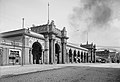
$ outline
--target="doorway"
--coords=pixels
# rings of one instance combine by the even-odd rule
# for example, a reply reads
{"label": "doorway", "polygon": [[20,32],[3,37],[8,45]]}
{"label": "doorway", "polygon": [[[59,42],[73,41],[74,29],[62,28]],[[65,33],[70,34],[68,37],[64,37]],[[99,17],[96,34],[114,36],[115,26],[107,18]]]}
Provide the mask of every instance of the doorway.
{"label": "doorway", "polygon": [[72,63],[72,50],[70,48],[69,53],[69,62]]}
{"label": "doorway", "polygon": [[61,63],[59,62],[60,58],[59,60],[60,51],[60,47],[58,43],[56,43],[55,46],[55,53],[57,64]]}
{"label": "doorway", "polygon": [[33,58],[33,64],[40,64],[42,53],[42,45],[37,41],[38,42],[34,42],[32,46],[32,50]]}

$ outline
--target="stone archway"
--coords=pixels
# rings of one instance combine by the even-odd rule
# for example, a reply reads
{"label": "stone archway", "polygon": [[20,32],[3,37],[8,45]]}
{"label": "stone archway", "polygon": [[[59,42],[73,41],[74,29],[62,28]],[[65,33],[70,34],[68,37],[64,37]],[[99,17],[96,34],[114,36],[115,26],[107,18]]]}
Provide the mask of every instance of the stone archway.
{"label": "stone archway", "polygon": [[33,64],[40,64],[40,62],[39,61],[42,55],[42,45],[37,41],[38,42],[34,42],[32,46],[32,50],[33,58]]}
{"label": "stone archway", "polygon": [[60,47],[58,43],[56,43],[55,46],[55,53],[57,64],[61,63],[59,62],[60,58],[59,60],[60,51]]}

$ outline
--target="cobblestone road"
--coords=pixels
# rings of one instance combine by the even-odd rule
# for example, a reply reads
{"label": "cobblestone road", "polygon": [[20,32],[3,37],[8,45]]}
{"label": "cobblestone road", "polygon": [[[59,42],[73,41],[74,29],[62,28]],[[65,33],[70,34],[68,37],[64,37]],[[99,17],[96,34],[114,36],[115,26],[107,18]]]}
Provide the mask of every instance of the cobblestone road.
{"label": "cobblestone road", "polygon": [[120,82],[120,68],[108,68],[92,67],[86,67],[72,66],[68,66],[70,67],[66,67],[54,70],[51,70],[39,72],[26,74],[14,76],[8,76],[1,78],[1,81],[0,82]]}

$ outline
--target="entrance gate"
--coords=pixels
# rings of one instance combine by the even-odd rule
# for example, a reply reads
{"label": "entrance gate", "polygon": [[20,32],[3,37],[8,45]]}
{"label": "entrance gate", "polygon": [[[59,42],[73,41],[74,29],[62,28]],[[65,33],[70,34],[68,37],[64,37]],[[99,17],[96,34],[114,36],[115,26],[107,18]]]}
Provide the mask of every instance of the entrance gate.
{"label": "entrance gate", "polygon": [[40,62],[42,54],[42,45],[37,41],[38,42],[34,42],[32,46],[32,50],[33,58],[33,64],[40,64]]}

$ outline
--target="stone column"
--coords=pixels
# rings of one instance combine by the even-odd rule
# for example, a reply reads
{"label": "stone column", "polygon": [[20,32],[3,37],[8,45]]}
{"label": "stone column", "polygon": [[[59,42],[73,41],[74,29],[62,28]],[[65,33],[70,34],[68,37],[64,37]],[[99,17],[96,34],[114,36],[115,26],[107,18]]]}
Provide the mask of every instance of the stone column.
{"label": "stone column", "polygon": [[96,53],[94,53],[94,63],[96,63]]}
{"label": "stone column", "polygon": [[62,45],[62,63],[66,63],[66,43],[64,39],[63,38]]}
{"label": "stone column", "polygon": [[62,46],[60,46],[60,50],[59,57],[59,64],[62,64]]}
{"label": "stone column", "polygon": [[66,43],[63,43],[63,63],[66,63]]}
{"label": "stone column", "polygon": [[93,54],[91,49],[91,64],[93,59],[93,57],[92,59]]}
{"label": "stone column", "polygon": [[42,57],[42,64],[44,64],[44,52],[43,50]]}
{"label": "stone column", "polygon": [[31,61],[32,57],[32,50],[33,49],[29,48],[29,64],[32,64],[32,59]]}
{"label": "stone column", "polygon": [[50,52],[50,59],[49,63],[52,64],[53,64],[53,55],[54,51],[53,50],[54,44],[53,43],[53,39],[50,39],[50,50],[49,48]]}
{"label": "stone column", "polygon": [[57,37],[53,34],[51,34],[49,38],[50,40],[50,47],[49,45],[50,49],[50,62],[52,65],[55,61],[55,37]]}
{"label": "stone column", "polygon": [[53,41],[53,62],[55,65],[56,61],[55,50],[55,38]]}
{"label": "stone column", "polygon": [[74,53],[72,50],[72,64],[74,61],[74,55],[73,57]]}
{"label": "stone column", "polygon": [[67,32],[65,26],[61,32],[62,38],[61,37],[62,42],[61,40],[62,44],[62,55],[63,59],[62,63],[66,63],[66,45],[68,37],[67,36]]}
{"label": "stone column", "polygon": [[41,62],[42,65],[44,61],[44,51],[42,51]]}
{"label": "stone column", "polygon": [[44,62],[45,64],[49,64],[49,39],[48,35],[43,36],[45,37],[45,44],[44,57]]}
{"label": "stone column", "polygon": [[83,57],[82,60],[84,64],[84,51],[83,53]]}
{"label": "stone column", "polygon": [[93,54],[94,63],[96,63],[96,57],[95,48],[93,51],[94,56]]}
{"label": "stone column", "polygon": [[94,51],[92,49],[92,63],[94,63]]}

